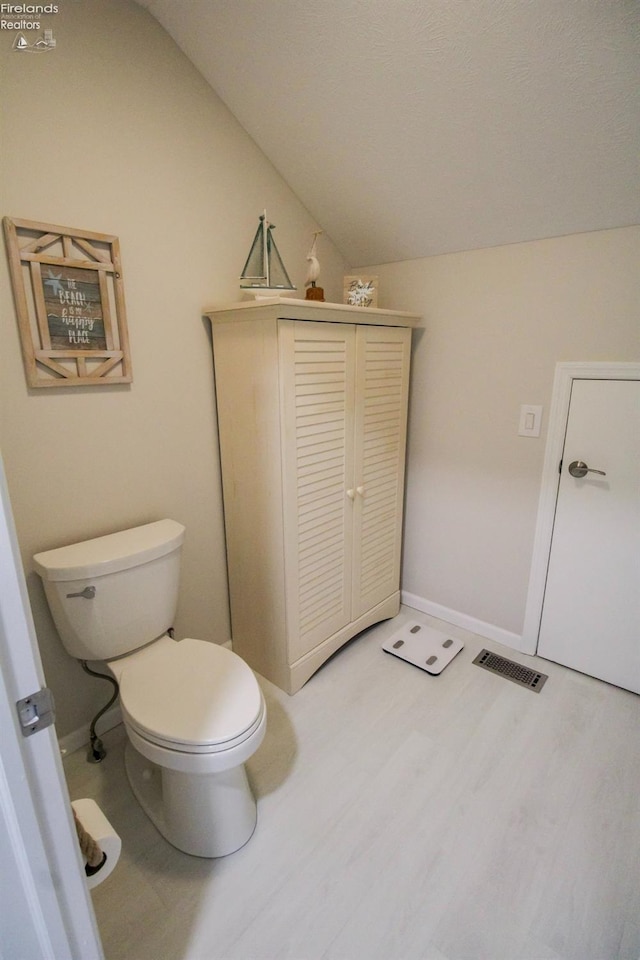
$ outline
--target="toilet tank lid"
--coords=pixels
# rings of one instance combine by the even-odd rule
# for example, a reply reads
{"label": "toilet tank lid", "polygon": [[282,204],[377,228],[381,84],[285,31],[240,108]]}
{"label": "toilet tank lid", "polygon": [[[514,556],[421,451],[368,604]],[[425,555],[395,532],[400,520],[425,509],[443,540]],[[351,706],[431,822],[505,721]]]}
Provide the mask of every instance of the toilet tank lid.
{"label": "toilet tank lid", "polygon": [[34,556],[34,567],[43,580],[58,581],[88,579],[124,570],[161,557],[179,548],[184,541],[185,527],[174,520],[165,519],[104,536],[39,553]]}

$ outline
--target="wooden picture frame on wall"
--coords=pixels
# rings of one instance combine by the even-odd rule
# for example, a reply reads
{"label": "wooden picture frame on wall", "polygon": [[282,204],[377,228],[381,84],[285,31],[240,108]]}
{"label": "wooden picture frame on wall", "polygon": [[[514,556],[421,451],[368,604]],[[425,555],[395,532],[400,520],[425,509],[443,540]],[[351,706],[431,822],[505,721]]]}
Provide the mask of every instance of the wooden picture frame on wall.
{"label": "wooden picture frame on wall", "polygon": [[3,222],[27,381],[30,387],[61,387],[131,383],[132,375],[120,254],[118,237],[44,223],[5,217]]}

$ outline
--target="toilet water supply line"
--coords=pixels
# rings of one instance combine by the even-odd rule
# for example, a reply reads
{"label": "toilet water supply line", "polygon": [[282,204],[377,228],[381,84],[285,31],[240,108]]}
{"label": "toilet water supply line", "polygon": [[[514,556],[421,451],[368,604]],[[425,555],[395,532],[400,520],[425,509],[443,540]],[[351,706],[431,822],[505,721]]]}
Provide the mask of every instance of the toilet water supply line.
{"label": "toilet water supply line", "polygon": [[89,668],[85,660],[80,660],[81,668],[89,675],[107,680],[114,686],[114,693],[104,707],[96,714],[91,723],[90,728],[90,744],[87,756],[87,761],[91,763],[100,763],[105,757],[107,752],[100,738],[96,735],[95,728],[97,722],[100,718],[112,705],[118,697],[119,689],[117,681],[110,675],[97,672]]}
{"label": "toilet water supply line", "polygon": [[[80,660],[81,667],[86,673],[94,677],[104,679],[110,682],[114,688],[114,692],[111,698],[101,710],[96,714],[91,723],[90,728],[90,744],[87,756],[87,761],[91,763],[99,763],[104,759],[107,753],[103,743],[96,733],[95,728],[97,722],[104,713],[110,708],[117,698],[119,693],[119,687],[117,682],[113,676],[97,672],[88,667],[86,660]],[[174,628],[170,627],[167,631],[168,634],[173,640],[174,636]]]}

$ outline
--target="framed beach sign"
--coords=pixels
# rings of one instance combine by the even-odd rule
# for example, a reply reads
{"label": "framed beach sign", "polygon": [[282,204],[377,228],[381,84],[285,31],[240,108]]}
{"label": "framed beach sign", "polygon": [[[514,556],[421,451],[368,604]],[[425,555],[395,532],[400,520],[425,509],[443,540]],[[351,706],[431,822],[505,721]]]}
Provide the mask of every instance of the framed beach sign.
{"label": "framed beach sign", "polygon": [[30,387],[60,387],[130,383],[132,376],[119,245],[115,236],[19,219],[4,218],[5,236],[27,380]]}
{"label": "framed beach sign", "polygon": [[378,276],[365,275],[352,275],[344,277],[344,303],[348,305],[363,307],[377,307],[378,297]]}

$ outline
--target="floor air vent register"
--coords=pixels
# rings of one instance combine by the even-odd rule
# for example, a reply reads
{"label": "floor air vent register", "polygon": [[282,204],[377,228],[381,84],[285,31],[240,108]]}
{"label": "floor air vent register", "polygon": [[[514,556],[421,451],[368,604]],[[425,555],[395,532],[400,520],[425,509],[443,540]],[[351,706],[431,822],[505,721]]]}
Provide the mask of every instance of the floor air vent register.
{"label": "floor air vent register", "polygon": [[483,649],[474,659],[473,663],[493,673],[506,678],[519,685],[527,688],[536,692],[540,692],[548,676],[487,650]]}

